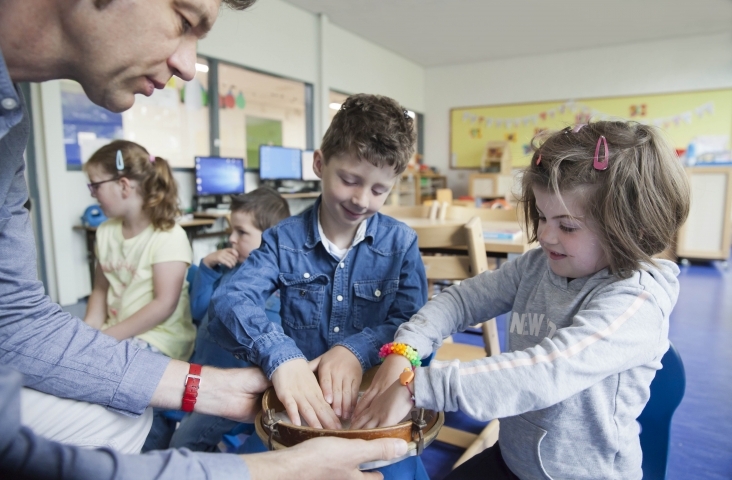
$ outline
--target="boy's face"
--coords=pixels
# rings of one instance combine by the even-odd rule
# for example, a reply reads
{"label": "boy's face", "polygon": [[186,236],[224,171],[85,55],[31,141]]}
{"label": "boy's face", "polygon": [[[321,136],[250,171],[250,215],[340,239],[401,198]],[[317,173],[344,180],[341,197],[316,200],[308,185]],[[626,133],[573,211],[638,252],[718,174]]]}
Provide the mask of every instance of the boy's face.
{"label": "boy's face", "polygon": [[542,188],[534,187],[533,191],[536,199],[536,205],[539,212],[539,222],[537,234],[539,242],[549,260],[550,267],[555,274],[569,278],[579,278],[593,274],[610,265],[598,237],[588,224],[587,220],[584,216],[583,201],[586,195],[579,191],[566,192],[561,195],[554,194]]}
{"label": "boy's face", "polygon": [[69,7],[64,20],[76,48],[72,77],[80,83],[92,101],[112,111],[121,111],[130,108],[134,102],[134,94],[151,95],[156,88],[161,90],[173,75],[189,81],[195,74],[196,50],[197,40],[206,34],[217,17],[221,0],[112,0],[105,8],[97,9],[91,0],[79,2],[79,8]]}
{"label": "boy's face", "polygon": [[238,260],[240,263],[247,259],[251,252],[260,246],[262,237],[262,231],[255,227],[253,221],[253,215],[248,212],[237,211],[231,213],[231,223],[232,231],[229,237],[229,241],[238,254]]}
{"label": "boy's face", "polygon": [[326,230],[326,226],[340,231],[349,232],[354,231],[362,221],[374,215],[384,204],[397,178],[394,168],[390,166],[377,167],[364,160],[359,159],[351,154],[343,154],[332,156],[326,165],[321,151],[317,150],[314,154],[314,160],[313,167],[316,174],[322,181],[322,192],[321,223]]}

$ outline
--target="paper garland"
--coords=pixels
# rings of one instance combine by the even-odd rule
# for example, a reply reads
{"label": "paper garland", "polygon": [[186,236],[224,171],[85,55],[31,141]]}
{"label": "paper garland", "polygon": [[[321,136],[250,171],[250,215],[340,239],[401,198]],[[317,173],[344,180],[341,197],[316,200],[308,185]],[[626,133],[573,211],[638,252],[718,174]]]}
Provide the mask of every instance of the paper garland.
{"label": "paper garland", "polygon": [[[585,123],[591,119],[598,120],[605,120],[619,117],[615,115],[610,115],[575,101],[570,100],[557,107],[526,116],[510,118],[492,118],[465,112],[462,117],[462,121],[480,126],[509,129],[515,127],[530,125],[535,125],[539,122],[569,112],[575,114],[575,123]],[[714,115],[714,102],[707,102],[689,111],[682,112],[672,116],[655,118],[651,120],[643,119],[636,120],[640,123],[652,124],[658,127],[667,128],[671,126],[677,126],[682,122],[688,124],[692,123],[694,113],[698,118]]]}

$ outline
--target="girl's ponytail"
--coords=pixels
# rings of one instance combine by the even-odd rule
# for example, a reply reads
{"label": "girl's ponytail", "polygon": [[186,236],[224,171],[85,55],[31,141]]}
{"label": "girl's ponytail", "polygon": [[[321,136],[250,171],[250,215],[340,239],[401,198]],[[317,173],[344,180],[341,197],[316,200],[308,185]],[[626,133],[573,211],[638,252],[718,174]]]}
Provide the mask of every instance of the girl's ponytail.
{"label": "girl's ponytail", "polygon": [[144,181],[143,189],[145,193],[144,202],[144,208],[155,228],[166,230],[174,226],[176,217],[180,216],[180,211],[178,207],[178,202],[177,185],[168,162],[161,157],[149,156],[152,168],[151,173]]}

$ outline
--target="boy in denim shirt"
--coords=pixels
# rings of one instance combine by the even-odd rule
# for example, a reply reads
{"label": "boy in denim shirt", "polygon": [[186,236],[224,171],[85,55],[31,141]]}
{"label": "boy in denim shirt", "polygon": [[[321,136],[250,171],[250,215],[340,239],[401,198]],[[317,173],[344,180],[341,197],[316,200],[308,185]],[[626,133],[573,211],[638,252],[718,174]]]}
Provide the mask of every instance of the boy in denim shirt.
{"label": "boy in denim shirt", "polygon": [[[286,220],[264,233],[261,246],[234,275],[230,281],[215,292],[209,312],[211,320],[209,330],[219,343],[236,355],[260,366],[271,380],[293,423],[300,425],[300,415],[312,427],[341,428],[339,417],[349,419],[356,403],[363,371],[378,364],[378,350],[383,344],[391,342],[398,326],[406,321],[427,302],[426,276],[417,245],[416,233],[401,222],[378,213],[414,151],[415,137],[413,121],[398,103],[386,97],[362,94],[349,97],[336,115],[314,157],[314,171],[322,181],[322,194],[311,209]],[[276,289],[280,289],[282,326],[268,322],[263,309],[264,301]]]}

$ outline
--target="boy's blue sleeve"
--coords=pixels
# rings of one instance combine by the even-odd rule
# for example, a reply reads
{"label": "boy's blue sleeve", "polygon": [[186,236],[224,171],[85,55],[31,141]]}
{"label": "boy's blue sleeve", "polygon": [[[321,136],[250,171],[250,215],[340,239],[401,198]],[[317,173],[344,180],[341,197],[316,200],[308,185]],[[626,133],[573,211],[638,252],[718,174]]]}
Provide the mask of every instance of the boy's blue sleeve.
{"label": "boy's blue sleeve", "polygon": [[364,370],[379,363],[378,352],[381,346],[393,341],[397,328],[403,323],[407,322],[427,301],[427,281],[424,267],[417,244],[417,238],[415,234],[403,259],[400,274],[398,291],[394,300],[384,321],[374,328],[367,328],[356,334],[349,336],[339,344],[349,349],[359,360]]}
{"label": "boy's blue sleeve", "polygon": [[277,227],[264,231],[260,248],[252,252],[248,258],[229,279],[214,292],[209,312],[209,331],[219,344],[239,358],[247,360],[260,367],[269,378],[281,364],[294,359],[305,357],[292,339],[285,334],[280,324],[272,322],[267,316],[264,309],[265,302],[278,287],[279,273]]}
{"label": "boy's blue sleeve", "polygon": [[193,319],[199,322],[202,320],[208,310],[211,299],[218,282],[221,278],[223,274],[216,270],[210,268],[201,261],[199,267],[196,272],[191,288],[190,294],[191,314]]}

